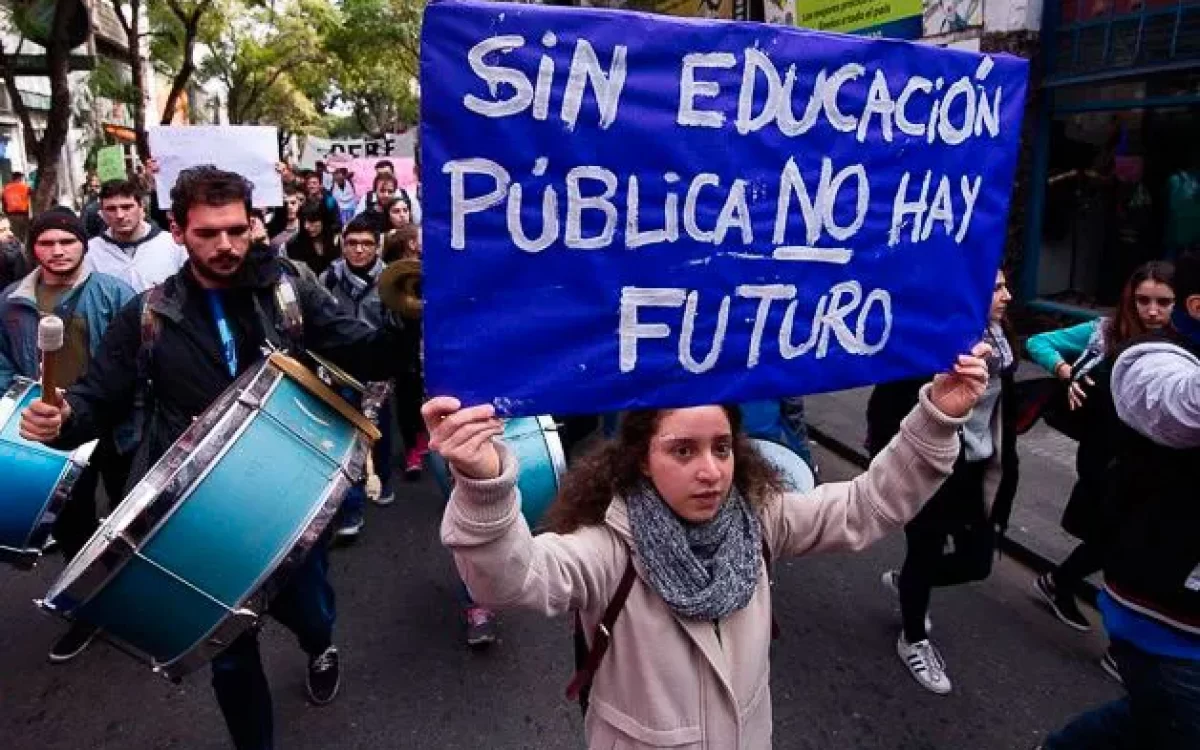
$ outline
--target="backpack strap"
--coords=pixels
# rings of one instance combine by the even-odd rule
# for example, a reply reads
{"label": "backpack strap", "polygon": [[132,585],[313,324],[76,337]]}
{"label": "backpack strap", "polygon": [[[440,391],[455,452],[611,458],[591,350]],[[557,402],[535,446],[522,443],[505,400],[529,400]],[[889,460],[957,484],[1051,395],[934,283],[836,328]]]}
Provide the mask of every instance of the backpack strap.
{"label": "backpack strap", "polygon": [[612,630],[624,606],[636,577],[632,554],[628,554],[624,572],[616,591],[611,599],[593,633],[590,650],[583,636],[583,627],[581,615],[577,609],[575,616],[576,671],[566,690],[567,699],[580,701],[581,709],[586,713],[591,684],[596,672],[608,649],[612,639]]}

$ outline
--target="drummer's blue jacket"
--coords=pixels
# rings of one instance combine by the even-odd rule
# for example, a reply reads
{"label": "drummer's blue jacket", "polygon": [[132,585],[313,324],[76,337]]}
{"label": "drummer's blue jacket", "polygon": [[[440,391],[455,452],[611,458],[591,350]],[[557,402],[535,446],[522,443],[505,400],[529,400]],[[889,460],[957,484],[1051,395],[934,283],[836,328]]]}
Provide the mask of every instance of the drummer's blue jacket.
{"label": "drummer's blue jacket", "polygon": [[[133,412],[136,403],[145,403],[146,414],[142,439],[133,461],[129,481],[134,485],[198,417],[241,375],[263,360],[264,344],[279,348],[305,348],[320,353],[361,381],[387,380],[402,372],[403,322],[392,316],[377,330],[342,311],[336,299],[308,269],[279,258],[264,245],[253,249],[232,288],[219,292],[234,350],[231,355],[222,343],[209,295],[193,278],[190,262],[163,283],[159,292],[145,292],[116,316],[85,376],[66,392],[72,412],[53,448],[71,449],[99,436]],[[285,274],[295,292],[303,321],[301,341],[290,341],[275,297]],[[157,331],[148,347],[144,338],[143,307],[155,316]]]}
{"label": "drummer's blue jacket", "polygon": [[[36,380],[39,374],[40,355],[37,346],[37,329],[41,317],[36,300],[36,285],[41,270],[37,269],[0,292],[0,393],[7,391],[16,375]],[[73,289],[63,296],[54,312],[61,317],[73,316],[83,318],[86,324],[90,357],[95,358],[106,330],[121,309],[135,297],[135,291],[121,280],[103,273],[90,272],[85,268]],[[126,451],[132,448],[133,429],[121,429],[117,431],[118,450]]]}

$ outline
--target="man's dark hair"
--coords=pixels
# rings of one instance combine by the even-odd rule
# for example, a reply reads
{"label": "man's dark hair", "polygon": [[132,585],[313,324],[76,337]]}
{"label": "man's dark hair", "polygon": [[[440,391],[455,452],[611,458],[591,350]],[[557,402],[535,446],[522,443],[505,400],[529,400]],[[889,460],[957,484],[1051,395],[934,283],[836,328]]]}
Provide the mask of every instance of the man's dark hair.
{"label": "man's dark hair", "polygon": [[115,179],[102,182],[99,193],[99,198],[101,202],[107,199],[119,197],[125,197],[140,201],[144,195],[143,191],[139,184],[134,180],[122,179]]}
{"label": "man's dark hair", "polygon": [[312,170],[303,170],[299,175],[299,179],[304,182],[306,182],[310,179],[320,179],[320,175],[316,171]]}
{"label": "man's dark hair", "polygon": [[293,181],[284,184],[283,189],[285,196],[290,195],[303,195],[305,192],[301,185]]}
{"label": "man's dark hair", "polygon": [[211,165],[191,167],[182,171],[170,193],[172,203],[171,210],[173,217],[180,228],[186,228],[190,208],[199,205],[217,207],[235,203],[243,203],[248,217],[251,209],[253,185],[239,174],[223,170]]}
{"label": "man's dark hair", "polygon": [[399,187],[397,178],[393,175],[385,173],[377,174],[373,181],[373,190],[378,191],[381,185],[386,182],[392,183],[397,190]]}
{"label": "man's dark hair", "polygon": [[1175,267],[1174,283],[1177,305],[1185,305],[1187,300],[1193,296],[1200,295],[1200,246],[1193,246],[1176,260]]}
{"label": "man's dark hair", "polygon": [[374,169],[377,171],[382,168],[386,168],[394,172],[395,167],[392,161],[386,159],[375,162]]}
{"label": "man's dark hair", "polygon": [[325,170],[326,166],[325,162],[321,161],[316,161],[314,167],[317,172]]}
{"label": "man's dark hair", "polygon": [[334,170],[335,177],[337,174],[341,174],[349,176],[349,170],[345,167],[339,167]]}
{"label": "man's dark hair", "polygon": [[25,175],[21,172],[17,171],[12,173],[11,178],[14,181],[23,179]]}
{"label": "man's dark hair", "polygon": [[347,223],[342,232],[343,239],[352,234],[358,234],[367,233],[372,235],[378,244],[378,226],[376,222],[364,215],[359,215],[352,219]]}

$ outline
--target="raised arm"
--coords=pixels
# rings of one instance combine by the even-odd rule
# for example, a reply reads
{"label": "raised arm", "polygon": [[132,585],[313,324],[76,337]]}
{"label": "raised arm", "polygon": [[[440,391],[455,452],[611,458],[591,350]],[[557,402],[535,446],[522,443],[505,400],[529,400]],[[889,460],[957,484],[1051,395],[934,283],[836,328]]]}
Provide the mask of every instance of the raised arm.
{"label": "raised arm", "polygon": [[489,607],[524,607],[552,616],[608,601],[624,566],[627,553],[615,535],[603,527],[587,527],[566,535],[546,533],[533,537],[521,512],[516,481],[519,468],[516,456],[506,448],[501,448],[502,474],[490,480],[474,480],[455,473],[456,485],[442,520],[441,540],[453,553],[455,563],[474,600]]}
{"label": "raised arm", "polygon": [[623,570],[627,553],[618,539],[604,527],[587,527],[566,535],[546,533],[533,537],[520,511],[519,491],[516,484],[519,468],[515,455],[495,440],[504,430],[488,405],[461,409],[456,399],[440,397],[430,401],[421,409],[431,436],[430,447],[445,456],[456,482],[444,515],[441,530],[442,541],[453,553],[459,572],[475,600],[490,607],[521,606],[554,616],[572,609],[587,609],[597,602],[607,602]]}
{"label": "raised arm", "polygon": [[866,472],[849,481],[825,484],[808,493],[789,493],[768,506],[764,519],[773,552],[779,556],[796,556],[818,551],[861,550],[907,522],[937,490],[952,471],[959,452],[958,427],[966,421],[966,416],[950,417],[930,401],[931,385],[922,387],[919,403],[902,422],[898,433],[874,459]]}
{"label": "raised arm", "polygon": [[1071,365],[1085,350],[1100,321],[1098,319],[1067,328],[1046,332],[1032,336],[1026,341],[1026,348],[1032,360],[1046,371],[1059,376],[1057,370],[1061,364]]}

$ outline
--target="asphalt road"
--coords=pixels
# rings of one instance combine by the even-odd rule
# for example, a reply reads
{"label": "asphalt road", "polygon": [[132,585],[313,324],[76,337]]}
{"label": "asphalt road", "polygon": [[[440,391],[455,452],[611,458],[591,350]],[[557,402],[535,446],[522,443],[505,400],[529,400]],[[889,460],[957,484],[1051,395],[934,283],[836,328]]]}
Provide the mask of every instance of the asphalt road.
{"label": "asphalt road", "polygon": [[[903,539],[895,536],[863,554],[780,561],[775,588],[776,613],[783,632],[773,649],[775,747],[811,750],[1025,750],[1081,709],[1120,694],[1096,664],[1104,644],[1100,634],[1081,636],[1057,623],[1030,594],[1031,574],[1008,560],[1001,561],[986,583],[935,592],[933,600],[934,640],[945,657],[956,691],[946,698],[924,693],[894,655],[899,612],[893,597],[879,583],[879,572],[901,560]],[[356,546],[334,551],[333,576],[340,612],[336,634],[343,661],[343,692],[331,707],[309,708],[303,697],[304,658],[282,627],[269,625],[263,637],[267,671],[274,689],[279,750],[414,748],[582,748],[579,710],[562,696],[572,668],[569,624],[514,611],[503,616],[502,641],[486,653],[473,653],[464,646],[450,559],[436,539],[441,504],[429,480],[414,485],[390,508],[369,508],[366,533]],[[8,750],[222,749],[230,747],[204,669],[175,686],[109,646],[98,643],[69,665],[49,666],[44,653],[63,626],[31,605],[61,570],[58,558],[50,558],[31,574],[0,568],[0,744]],[[850,476],[858,470],[818,448],[817,453],[827,481]]]}

